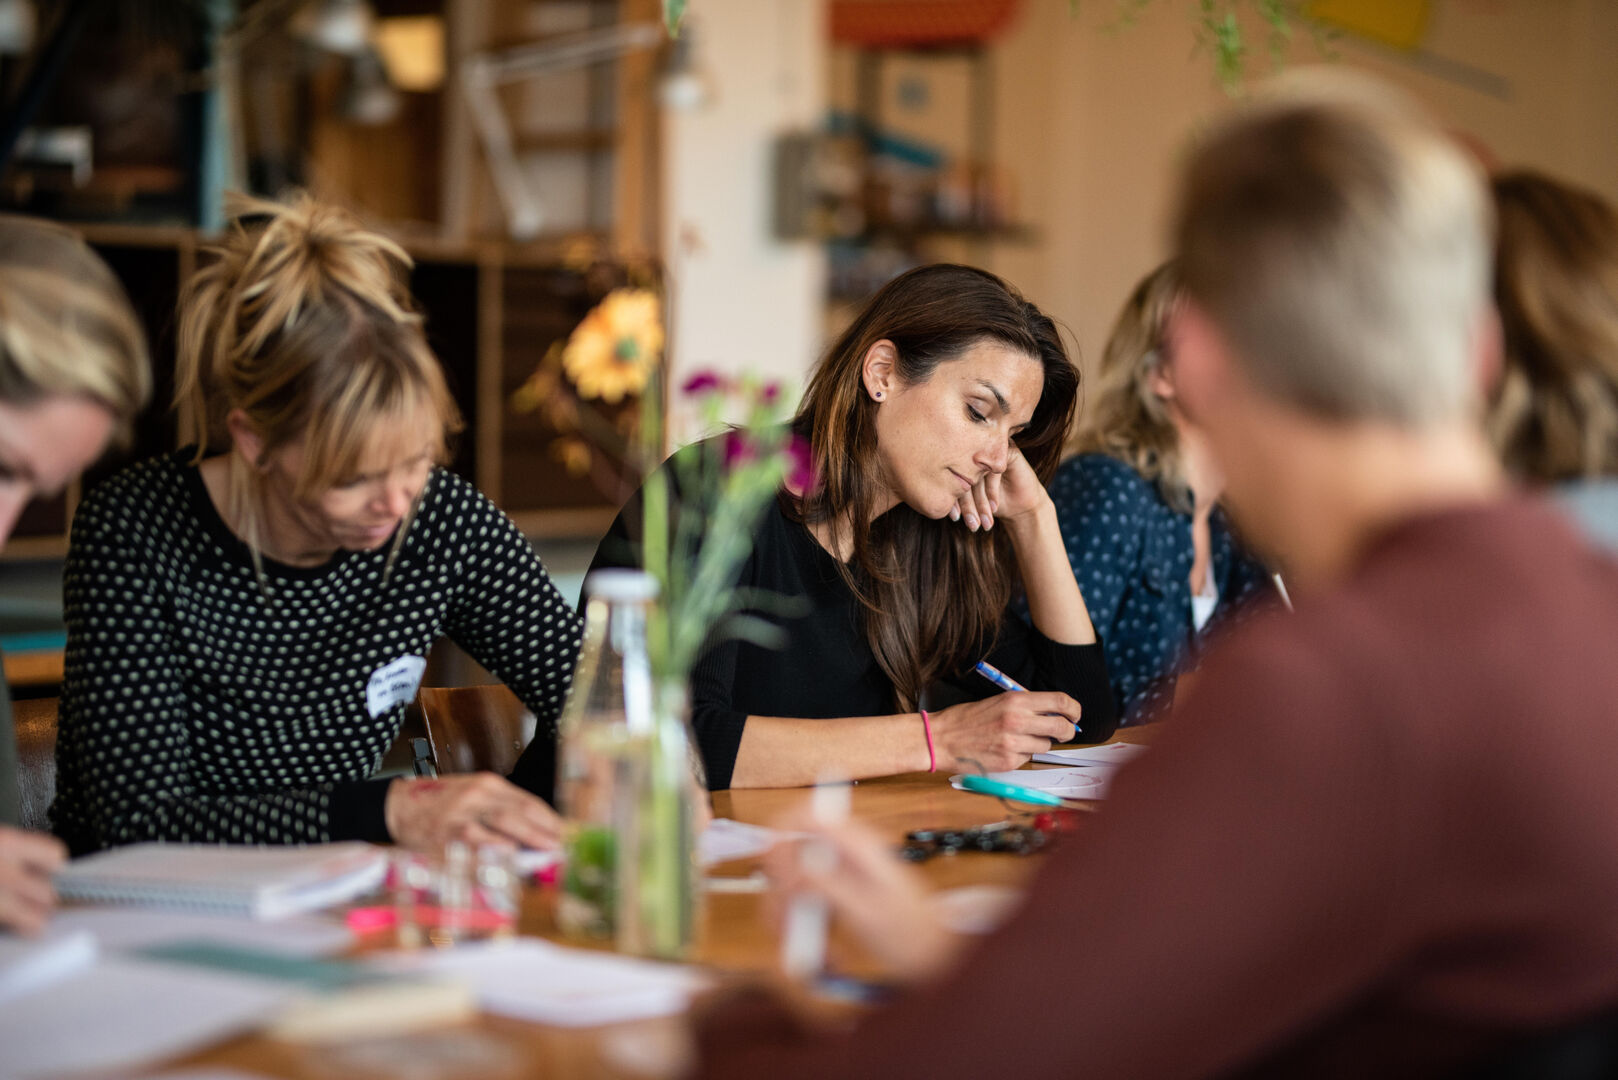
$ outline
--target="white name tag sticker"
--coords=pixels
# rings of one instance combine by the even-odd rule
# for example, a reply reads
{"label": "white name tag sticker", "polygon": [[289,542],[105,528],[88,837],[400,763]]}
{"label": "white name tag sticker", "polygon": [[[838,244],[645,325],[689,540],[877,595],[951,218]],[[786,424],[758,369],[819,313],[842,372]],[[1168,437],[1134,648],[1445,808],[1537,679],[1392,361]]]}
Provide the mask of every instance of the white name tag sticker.
{"label": "white name tag sticker", "polygon": [[409,654],[375,670],[370,677],[366,690],[367,708],[372,719],[379,717],[400,704],[409,702],[416,694],[426,666],[426,658]]}

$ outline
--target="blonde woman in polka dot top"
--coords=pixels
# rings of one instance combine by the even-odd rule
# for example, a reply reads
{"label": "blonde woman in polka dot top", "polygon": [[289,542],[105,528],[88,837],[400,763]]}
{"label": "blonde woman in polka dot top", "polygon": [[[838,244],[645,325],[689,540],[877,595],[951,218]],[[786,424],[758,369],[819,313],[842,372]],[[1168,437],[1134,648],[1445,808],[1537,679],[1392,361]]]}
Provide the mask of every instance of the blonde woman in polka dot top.
{"label": "blonde woman in polka dot top", "polygon": [[1124,725],[1157,718],[1171,705],[1177,673],[1192,663],[1200,640],[1254,597],[1271,595],[1268,571],[1238,546],[1217,503],[1224,483],[1199,436],[1178,407],[1172,368],[1165,361],[1162,332],[1178,286],[1172,263],[1144,278],[1121,311],[1103,355],[1096,405],[1073,442],[1081,452],[1062,464],[1050,485],[1069,559],[1104,647],[1108,672]]}
{"label": "blonde woman in polka dot top", "polygon": [[448,635],[512,687],[539,718],[539,733],[513,774],[547,795],[554,770],[554,728],[575,660],[581,625],[516,527],[476,490],[440,466],[459,417],[403,282],[410,261],[400,248],[338,211],[302,198],[289,205],[246,200],[215,261],[195,275],[181,300],[176,390],[196,445],[131,468],[96,488],[75,513],[65,585],[68,636],[53,826],[76,853],[145,840],[294,843],[358,837],[431,851],[452,838],[552,846],[558,819],[538,795],[488,773],[429,781],[370,779],[395,738],[433,642]]}

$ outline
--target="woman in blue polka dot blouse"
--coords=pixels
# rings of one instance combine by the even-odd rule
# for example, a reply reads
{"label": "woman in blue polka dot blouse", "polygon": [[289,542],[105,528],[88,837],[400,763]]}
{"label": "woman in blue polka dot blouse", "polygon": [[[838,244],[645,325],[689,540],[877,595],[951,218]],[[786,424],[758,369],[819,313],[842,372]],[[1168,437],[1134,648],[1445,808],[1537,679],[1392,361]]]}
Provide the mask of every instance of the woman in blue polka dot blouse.
{"label": "woman in blue polka dot blouse", "polygon": [[[180,301],[176,381],[192,446],[127,469],[97,486],[77,509],[63,587],[68,634],[52,826],[78,853],[143,840],[285,844],[357,838],[440,852],[448,839],[554,846],[560,822],[542,799],[554,775],[554,727],[577,653],[581,624],[514,523],[465,481],[440,466],[460,418],[406,287],[407,255],[342,211],[303,198],[288,205],[252,200]],[[535,714],[539,730],[513,776],[534,790],[489,773],[424,780],[374,778],[424,671],[426,654],[440,636],[451,638],[510,686]]]}
{"label": "woman in blue polka dot blouse", "polygon": [[1177,287],[1171,263],[1141,281],[1120,314],[1104,352],[1095,408],[1073,442],[1080,452],[1062,464],[1050,486],[1068,555],[1104,649],[1108,672],[1125,725],[1159,717],[1171,705],[1176,674],[1191,662],[1199,638],[1253,597],[1273,592],[1266,569],[1237,545],[1216,503],[1223,483],[1201,440],[1176,404],[1172,369],[1163,362],[1162,331]]}

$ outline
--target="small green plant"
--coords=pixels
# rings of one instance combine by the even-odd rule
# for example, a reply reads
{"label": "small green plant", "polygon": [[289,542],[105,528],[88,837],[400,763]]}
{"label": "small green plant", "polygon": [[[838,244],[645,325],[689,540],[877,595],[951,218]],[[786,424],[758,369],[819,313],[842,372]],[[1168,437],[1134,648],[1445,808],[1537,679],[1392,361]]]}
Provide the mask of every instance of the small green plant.
{"label": "small green plant", "polygon": [[663,16],[666,30],[670,37],[678,37],[687,6],[687,0],[662,0]]}
{"label": "small green plant", "polygon": [[[1334,32],[1307,13],[1308,0],[1193,0],[1188,7],[1196,46],[1212,55],[1216,75],[1226,92],[1234,95],[1242,93],[1248,74],[1249,59],[1255,40],[1261,40],[1272,72],[1284,66],[1288,51],[1300,28],[1309,34],[1322,54],[1331,57]],[[1161,0],[1113,0],[1115,10],[1105,29],[1116,33],[1136,24],[1148,8],[1157,6]],[[1080,12],[1080,0],[1069,0],[1070,13],[1076,17]]]}

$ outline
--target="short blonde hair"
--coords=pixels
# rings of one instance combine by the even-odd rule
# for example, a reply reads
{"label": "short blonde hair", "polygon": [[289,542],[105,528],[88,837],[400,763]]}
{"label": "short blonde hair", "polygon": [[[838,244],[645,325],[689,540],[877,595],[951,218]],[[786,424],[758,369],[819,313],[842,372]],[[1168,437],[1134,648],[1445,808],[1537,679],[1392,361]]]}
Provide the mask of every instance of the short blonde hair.
{"label": "short blonde hair", "polygon": [[1492,184],[1498,224],[1495,294],[1504,338],[1504,367],[1490,408],[1489,429],[1507,469],[1526,480],[1542,484],[1618,473],[1618,215],[1601,196],[1533,172],[1523,171],[1498,176]]}
{"label": "short blonde hair", "polygon": [[1144,478],[1155,483],[1171,507],[1189,513],[1193,504],[1184,475],[1178,433],[1166,402],[1151,388],[1152,377],[1163,369],[1167,320],[1180,287],[1173,262],[1158,267],[1138,284],[1119,313],[1105,347],[1098,372],[1099,387],[1093,409],[1078,428],[1069,447],[1075,452],[1103,453],[1127,463]]}
{"label": "short blonde hair", "polygon": [[1473,349],[1489,307],[1490,213],[1479,169],[1462,147],[1395,93],[1362,77],[1300,73],[1273,96],[1222,125],[1192,154],[1179,197],[1176,236],[1185,291],[1226,334],[1243,368],[1267,394],[1296,407],[1331,419],[1384,421],[1412,429],[1464,416],[1478,407],[1479,391]]}
{"label": "short blonde hair", "polygon": [[51,222],[0,213],[0,400],[27,405],[50,395],[84,396],[104,405],[115,418],[121,438],[127,439],[130,425],[150,397],[151,381],[146,334],[122,287],[105,262],[74,233]]}
{"label": "short blonde hair", "polygon": [[[189,435],[196,443],[196,458],[227,445],[226,415],[240,409],[262,439],[266,456],[304,437],[304,463],[294,494],[311,497],[346,479],[357,468],[380,422],[430,415],[435,423],[435,459],[445,462],[449,437],[461,428],[460,416],[412,303],[405,279],[412,260],[396,243],[363,227],[353,215],[300,194],[285,203],[232,195],[229,205],[235,220],[210,263],[190,278],[180,299],[175,402],[189,406]],[[237,463],[239,503],[229,508],[258,562],[261,526],[249,493],[257,482],[249,463]]]}

